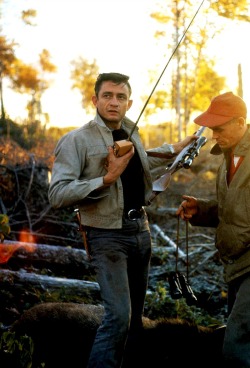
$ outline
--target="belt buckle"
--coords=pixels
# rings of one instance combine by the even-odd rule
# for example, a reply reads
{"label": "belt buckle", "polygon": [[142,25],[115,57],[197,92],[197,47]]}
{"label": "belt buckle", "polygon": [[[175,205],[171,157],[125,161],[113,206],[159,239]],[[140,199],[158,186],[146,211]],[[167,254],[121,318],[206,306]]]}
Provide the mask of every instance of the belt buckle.
{"label": "belt buckle", "polygon": [[141,211],[139,211],[135,209],[132,209],[128,211],[128,219],[134,221],[140,218],[141,218]]}

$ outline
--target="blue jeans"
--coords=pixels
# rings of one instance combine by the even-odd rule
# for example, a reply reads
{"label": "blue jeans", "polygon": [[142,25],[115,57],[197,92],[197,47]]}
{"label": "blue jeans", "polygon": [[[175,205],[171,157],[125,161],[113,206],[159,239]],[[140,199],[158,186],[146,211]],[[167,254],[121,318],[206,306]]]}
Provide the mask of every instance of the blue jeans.
{"label": "blue jeans", "polygon": [[102,323],[98,329],[87,367],[90,368],[120,368],[128,335],[139,330],[142,324],[142,317],[148,281],[148,277],[151,254],[151,238],[146,213],[141,219],[133,220],[123,219],[123,229],[103,229],[91,228],[87,230],[88,245],[100,290],[105,312]]}

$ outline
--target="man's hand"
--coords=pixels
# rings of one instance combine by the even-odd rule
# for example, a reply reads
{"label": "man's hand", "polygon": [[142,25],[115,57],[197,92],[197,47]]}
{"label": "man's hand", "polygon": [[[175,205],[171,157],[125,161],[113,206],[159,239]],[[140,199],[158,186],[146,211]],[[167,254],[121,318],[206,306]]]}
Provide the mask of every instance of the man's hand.
{"label": "man's hand", "polygon": [[117,180],[126,168],[131,158],[133,157],[134,153],[134,146],[132,146],[132,148],[127,153],[122,156],[118,157],[115,155],[114,150],[112,147],[108,147],[108,155],[106,159],[105,166],[106,171],[107,169],[107,173],[103,178],[103,183],[105,186],[109,186],[116,182]]}
{"label": "man's hand", "polygon": [[194,197],[183,195],[182,197],[184,200],[180,205],[176,213],[176,215],[180,216],[183,220],[189,220],[193,215],[197,214],[198,210],[198,208],[197,199]]}
{"label": "man's hand", "polygon": [[178,154],[189,144],[193,142],[191,141],[197,140],[195,139],[200,138],[194,134],[195,135],[189,136],[188,136],[184,139],[183,140],[173,144],[172,145],[176,154]]}

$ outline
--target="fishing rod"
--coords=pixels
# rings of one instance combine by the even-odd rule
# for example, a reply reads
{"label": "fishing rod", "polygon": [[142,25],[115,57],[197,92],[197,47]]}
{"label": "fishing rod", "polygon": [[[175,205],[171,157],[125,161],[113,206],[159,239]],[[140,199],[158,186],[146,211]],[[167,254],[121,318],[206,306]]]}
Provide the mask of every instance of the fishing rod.
{"label": "fishing rod", "polygon": [[154,86],[143,107],[127,139],[125,140],[116,141],[114,144],[114,151],[117,156],[121,156],[128,152],[131,148],[132,146],[131,137],[134,132],[135,129],[138,124],[140,119],[146,108],[153,94],[159,83],[169,64],[176,52],[185,36],[203,4],[205,0],[203,0],[200,4],[194,15],[191,20],[179,41],[173,51],[168,60],[159,77]]}

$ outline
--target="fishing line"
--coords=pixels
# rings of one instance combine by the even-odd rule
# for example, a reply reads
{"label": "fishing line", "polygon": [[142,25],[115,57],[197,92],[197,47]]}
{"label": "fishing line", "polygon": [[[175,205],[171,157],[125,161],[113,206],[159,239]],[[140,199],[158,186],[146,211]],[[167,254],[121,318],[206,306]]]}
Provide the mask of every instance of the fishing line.
{"label": "fishing line", "polygon": [[179,41],[176,46],[169,59],[165,66],[156,83],[150,94],[147,99],[143,107],[135,124],[129,135],[128,139],[129,141],[131,137],[142,115],[149,101],[152,96],[162,77],[165,71],[176,52],[178,48],[185,36],[190,27],[201,8],[205,0],[203,0],[199,6],[193,17],[190,22]]}

